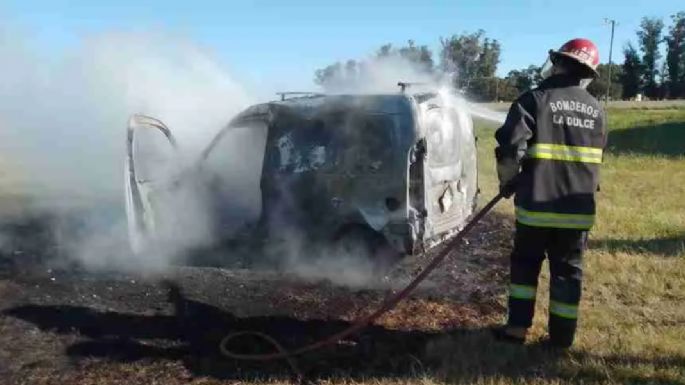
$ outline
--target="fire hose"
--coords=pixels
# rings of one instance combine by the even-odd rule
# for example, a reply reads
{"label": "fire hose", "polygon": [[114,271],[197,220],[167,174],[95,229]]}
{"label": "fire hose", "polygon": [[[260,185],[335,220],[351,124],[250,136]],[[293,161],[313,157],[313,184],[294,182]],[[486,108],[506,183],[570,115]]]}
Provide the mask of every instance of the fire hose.
{"label": "fire hose", "polygon": [[[263,333],[254,331],[242,331],[228,334],[221,341],[219,347],[221,353],[224,357],[237,360],[256,361],[268,361],[286,359],[299,378],[302,377],[293,359],[296,356],[311,352],[336,343],[345,338],[359,331],[376,320],[381,316],[394,308],[412,292],[449,254],[461,241],[464,237],[507,193],[502,191],[492,199],[479,211],[472,218],[438,253],[411,282],[400,291],[385,300],[377,310],[365,316],[360,317],[344,330],[292,351],[287,351],[273,338]],[[254,336],[265,340],[274,346],[278,351],[273,353],[261,354],[242,354],[231,351],[227,346],[232,340],[245,336]]]}

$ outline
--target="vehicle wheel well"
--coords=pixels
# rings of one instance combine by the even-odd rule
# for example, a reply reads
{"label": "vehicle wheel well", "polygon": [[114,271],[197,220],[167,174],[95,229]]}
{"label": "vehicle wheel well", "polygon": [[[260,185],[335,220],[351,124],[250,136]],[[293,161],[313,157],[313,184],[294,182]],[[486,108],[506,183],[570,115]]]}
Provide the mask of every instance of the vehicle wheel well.
{"label": "vehicle wheel well", "polygon": [[397,252],[383,235],[369,226],[362,224],[347,224],[340,227],[335,233],[333,237],[333,244],[340,245],[349,242],[353,244],[356,243],[365,249],[367,255],[372,261],[377,272],[386,272],[403,257],[402,253]]}

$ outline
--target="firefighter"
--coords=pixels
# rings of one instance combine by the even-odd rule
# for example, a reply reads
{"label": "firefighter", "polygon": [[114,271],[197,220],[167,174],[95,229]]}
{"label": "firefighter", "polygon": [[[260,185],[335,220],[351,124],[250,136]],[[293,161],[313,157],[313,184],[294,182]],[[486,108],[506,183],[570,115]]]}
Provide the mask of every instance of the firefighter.
{"label": "firefighter", "polygon": [[513,250],[510,257],[510,280],[507,324],[494,329],[495,337],[500,340],[523,344],[533,319],[539,273],[544,259],[548,257],[550,270],[549,342],[553,347],[569,348],[573,343],[579,314],[578,307],[581,298],[582,260],[589,232],[595,221],[595,193],[599,187],[598,176],[606,141],[605,118],[599,102],[586,91],[586,87],[596,77],[599,58],[597,46],[587,39],[572,39],[556,51],[550,51],[548,59],[542,71],[543,79],[537,88],[522,94],[512,105],[504,123],[494,134],[498,144],[495,150],[500,188],[507,199],[515,194],[516,227]]}

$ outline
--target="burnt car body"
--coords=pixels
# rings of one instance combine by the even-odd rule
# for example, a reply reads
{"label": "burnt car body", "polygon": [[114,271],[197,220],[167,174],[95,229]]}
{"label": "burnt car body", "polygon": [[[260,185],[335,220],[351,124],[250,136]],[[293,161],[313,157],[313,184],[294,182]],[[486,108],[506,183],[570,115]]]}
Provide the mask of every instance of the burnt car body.
{"label": "burnt car body", "polygon": [[354,95],[304,95],[251,106],[234,117],[213,139],[190,170],[168,180],[163,188],[146,186],[135,160],[136,129],[143,127],[158,129],[169,142],[170,147],[175,147],[175,138],[162,122],[142,116],[134,116],[129,124],[126,187],[130,234],[133,248],[139,251],[159,223],[155,209],[155,194],[179,184],[190,175],[203,175],[203,166],[235,127],[264,130],[263,151],[257,151],[255,157],[262,169],[255,178],[259,186],[258,209],[250,222],[237,225],[230,219],[237,210],[232,200],[239,195],[221,188],[221,167],[215,168],[211,178],[201,177],[199,183],[212,187],[203,200],[212,200],[212,232],[220,238],[238,239],[253,237],[268,240],[295,231],[309,240],[336,240],[353,233],[369,239],[381,240],[399,254],[417,254],[436,245],[460,229],[475,209],[478,194],[476,144],[471,117],[456,96],[445,92],[401,93],[394,94]]}

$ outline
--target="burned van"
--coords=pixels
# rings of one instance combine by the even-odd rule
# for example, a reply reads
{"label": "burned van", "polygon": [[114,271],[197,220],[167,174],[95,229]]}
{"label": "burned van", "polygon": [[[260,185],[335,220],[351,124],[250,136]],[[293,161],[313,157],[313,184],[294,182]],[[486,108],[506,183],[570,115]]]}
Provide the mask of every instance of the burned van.
{"label": "burned van", "polygon": [[[206,212],[201,221],[191,220],[170,238],[174,242],[198,229],[212,242],[257,238],[267,242],[289,234],[296,234],[311,242],[333,242],[352,237],[363,240],[376,250],[380,248],[403,254],[416,254],[436,245],[460,229],[473,212],[478,195],[476,145],[471,118],[456,95],[445,92],[399,93],[395,94],[356,95],[307,94],[296,96],[283,94],[281,100],[251,106],[234,117],[214,138],[190,167],[149,176],[140,159],[147,152],[139,149],[139,135],[153,131],[172,154],[177,143],[171,131],[160,121],[139,115],[132,117],[129,125],[126,186],[129,227],[133,249],[140,250],[152,241],[166,224],[165,212],[175,211],[174,220],[190,220],[198,210]],[[170,201],[163,200],[173,191],[183,191]],[[241,168],[243,164],[252,164],[252,171]]]}

